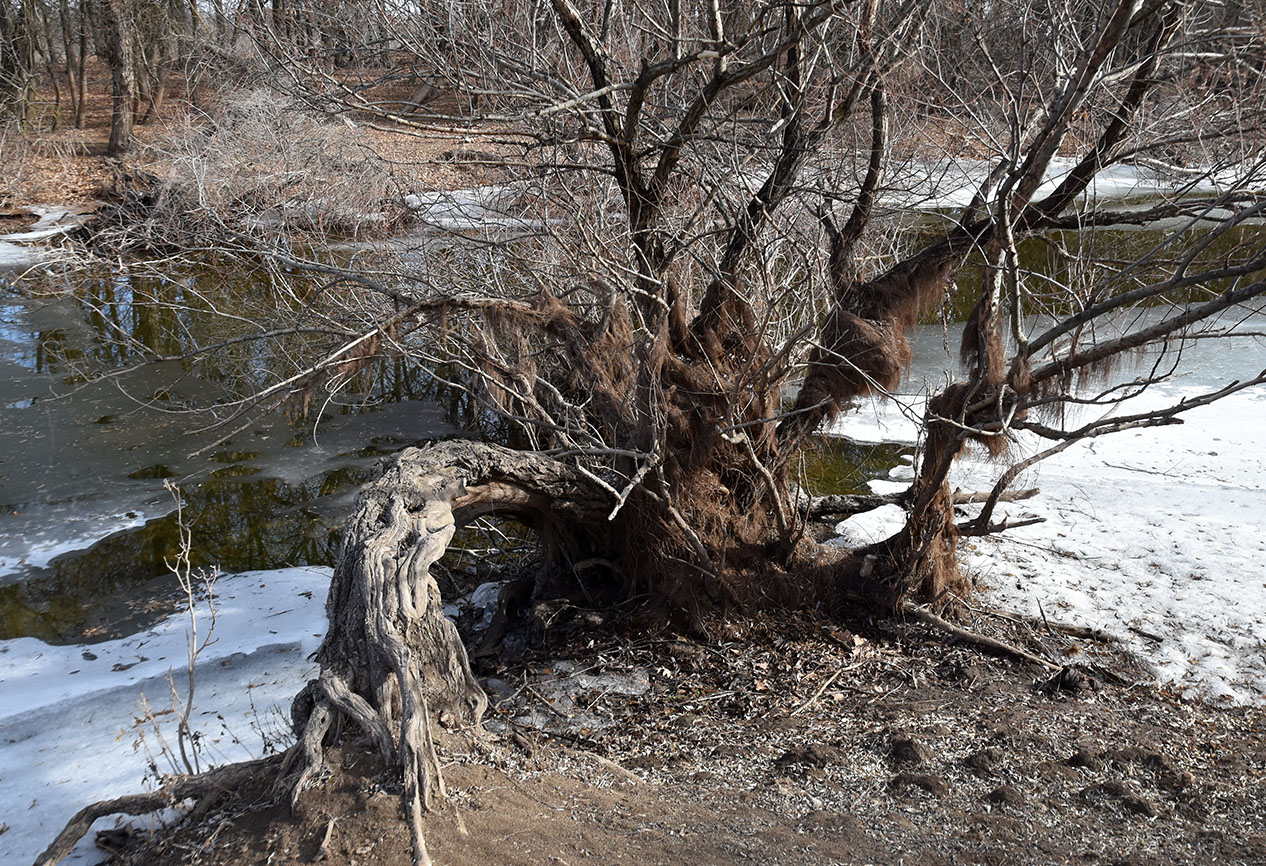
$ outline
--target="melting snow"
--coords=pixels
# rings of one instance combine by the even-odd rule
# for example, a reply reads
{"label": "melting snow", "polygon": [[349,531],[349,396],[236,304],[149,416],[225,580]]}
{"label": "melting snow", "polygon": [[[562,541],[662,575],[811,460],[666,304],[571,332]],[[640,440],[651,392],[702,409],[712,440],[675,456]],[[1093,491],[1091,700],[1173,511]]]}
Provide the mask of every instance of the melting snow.
{"label": "melting snow", "polygon": [[[1266,416],[1266,393],[1258,389],[1188,413],[1185,425],[1124,432],[1077,445],[1035,466],[1017,484],[1042,488],[1039,498],[1002,507],[998,516],[1042,516],[1047,522],[975,541],[965,560],[997,604],[1017,611],[1102,628],[1116,635],[1150,664],[1159,682],[1172,683],[1188,695],[1239,703],[1266,701],[1266,458],[1262,431]],[[1001,468],[979,461],[964,464],[957,482],[961,487],[987,487]],[[1133,401],[1138,408],[1184,395],[1173,389]]]}
{"label": "melting snow", "polygon": [[[29,637],[0,643],[0,817],[9,829],[0,834],[0,864],[31,864],[77,810],[97,800],[143,791],[153,782],[149,768],[152,753],[161,772],[171,770],[157,748],[154,727],[145,718],[142,694],[160,721],[163,737],[175,745],[175,726],[168,672],[184,695],[187,617],[173,616],[150,630],[118,640],[82,646],[51,646]],[[202,737],[205,760],[220,764],[262,755],[267,741],[286,745],[289,702],[315,670],[308,660],[326,630],[324,607],[330,569],[294,569],[222,576],[215,584],[216,624],[212,642],[203,653],[197,673],[193,725]],[[115,818],[104,818],[87,835],[66,863],[99,863],[105,856],[91,844],[96,831],[115,826]],[[198,627],[205,637],[208,624],[203,606]]]}
{"label": "melting snow", "polygon": [[[1000,506],[993,519],[1043,516],[1047,522],[965,542],[965,561],[987,599],[1003,608],[1111,632],[1149,664],[1158,682],[1169,683],[1186,695],[1231,703],[1266,702],[1266,422],[1266,387],[1259,386],[1181,415],[1182,425],[1127,431],[1083,442],[1030,468],[1012,486],[1041,488],[1038,498]],[[1266,341],[1238,337],[1233,341],[1204,341],[1184,354],[1194,373],[1152,388],[1121,406],[1118,415],[1146,411],[1227,386],[1239,370],[1254,373],[1266,366]],[[914,444],[925,402],[917,395],[870,403],[838,418],[832,432],[862,441]],[[959,463],[951,483],[964,491],[989,489],[1007,466],[981,458]],[[841,523],[842,536],[860,530],[895,532],[892,515],[882,510]],[[925,390],[942,374],[944,357],[915,372],[914,387]],[[1011,454],[1017,461],[1050,444],[1023,435]],[[876,493],[890,493],[904,486],[887,479],[870,482]]]}

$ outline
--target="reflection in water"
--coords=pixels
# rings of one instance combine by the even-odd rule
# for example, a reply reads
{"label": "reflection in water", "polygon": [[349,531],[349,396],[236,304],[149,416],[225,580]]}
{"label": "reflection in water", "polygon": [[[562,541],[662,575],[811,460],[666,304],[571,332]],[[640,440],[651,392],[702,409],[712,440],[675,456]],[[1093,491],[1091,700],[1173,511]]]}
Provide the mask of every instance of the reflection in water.
{"label": "reflection in water", "polygon": [[804,480],[808,490],[815,494],[864,494],[872,492],[866,481],[887,475],[890,469],[900,463],[904,455],[912,455],[913,449],[905,445],[886,443],[872,444],[855,442],[841,437],[819,437],[815,448],[807,449]]}
{"label": "reflection in water", "polygon": [[[5,302],[4,294],[19,288],[0,278],[0,336],[10,344],[12,360],[37,373],[60,377],[60,384],[73,387],[91,383],[107,374],[136,400],[165,411],[203,408],[250,394],[298,371],[322,348],[347,339],[345,327],[329,324],[328,313],[306,307],[316,292],[315,281],[293,276],[283,289],[269,270],[243,268],[227,271],[204,267],[158,276],[137,276],[122,272],[58,275],[59,288],[52,301]],[[348,397],[331,403],[325,411],[351,415],[370,407],[417,399],[442,403],[455,424],[483,436],[499,439],[506,433],[501,421],[478,407],[467,392],[445,385],[446,370],[433,371],[398,353],[380,357],[370,376],[350,382],[341,390]],[[120,368],[165,359],[163,385],[134,389],[117,372]],[[283,320],[296,323],[284,333],[256,339]]]}
{"label": "reflection in water", "polygon": [[[194,568],[218,567],[227,573],[297,565],[327,565],[332,562],[338,524],[350,503],[350,494],[372,476],[372,461],[366,460],[292,484],[277,478],[254,478],[259,468],[235,464],[213,473],[201,483],[184,489],[186,519],[193,532],[192,564]],[[28,569],[20,582],[0,587],[0,640],[26,635],[59,642],[104,635],[144,620],[151,591],[172,590],[166,565],[178,554],[179,536],[174,514],[148,521],[142,527],[109,535],[87,549],[56,558],[46,568]]]}
{"label": "reflection in water", "polygon": [[[1041,236],[1025,238],[1017,244],[1017,260],[1029,296],[1026,314],[1065,316],[1076,312],[1091,301],[1091,293],[1103,298],[1105,280],[1123,279],[1109,294],[1137,285],[1160,280],[1172,271],[1173,260],[1214,230],[1207,222],[1182,231],[1157,227],[1094,232],[1052,231]],[[1241,260],[1259,251],[1264,237],[1261,224],[1245,223],[1225,229],[1204,247],[1196,263],[1214,264]],[[935,310],[928,321],[937,321],[942,313],[955,322],[965,321],[970,315],[984,277],[983,260],[979,252],[966,260],[957,277],[958,290],[948,301],[945,311]],[[1146,305],[1156,307],[1202,299],[1229,289],[1230,279],[1207,282],[1151,299]],[[1135,264],[1151,256],[1149,264]]]}
{"label": "reflection in water", "polygon": [[[0,285],[0,585],[0,639],[26,635],[61,641],[137,626],[169,586],[165,561],[176,553],[177,533],[163,479],[171,479],[184,491],[194,542],[194,564],[230,571],[331,563],[335,528],[350,506],[352,492],[372,474],[375,459],[409,445],[480,427],[481,415],[466,395],[449,393],[430,373],[398,357],[380,361],[369,389],[326,406],[315,438],[312,423],[277,413],[262,417],[208,456],[190,456],[216,439],[218,431],[196,433],[209,419],[189,409],[217,405],[285,375],[304,354],[302,343],[324,335],[294,335],[282,341],[235,340],[281,319],[276,306],[304,303],[293,287],[281,292],[268,277],[245,268],[234,272],[207,268],[143,279],[124,273],[57,273],[57,294],[38,294],[46,285]],[[118,374],[119,369],[157,358],[173,359]],[[220,348],[195,358],[190,351],[213,343]]]}

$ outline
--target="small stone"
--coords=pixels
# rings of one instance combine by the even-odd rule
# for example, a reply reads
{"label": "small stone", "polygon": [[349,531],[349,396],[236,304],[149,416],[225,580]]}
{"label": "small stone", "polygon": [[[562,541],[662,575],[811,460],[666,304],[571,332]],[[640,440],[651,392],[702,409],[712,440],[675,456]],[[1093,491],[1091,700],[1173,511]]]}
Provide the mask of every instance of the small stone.
{"label": "small stone", "polygon": [[969,755],[963,762],[968,768],[983,773],[991,771],[1002,761],[1003,753],[995,747],[987,747]]}
{"label": "small stone", "polygon": [[1195,777],[1190,771],[1177,771],[1175,770],[1161,775],[1158,785],[1165,790],[1171,793],[1177,793],[1185,790],[1191,787],[1195,782]]}
{"label": "small stone", "polygon": [[1024,736],[1013,726],[1008,722],[1004,720],[997,723],[991,727],[989,732],[992,739],[1001,743],[1013,745],[1017,745],[1024,742]]}
{"label": "small stone", "polygon": [[949,792],[950,786],[940,777],[925,774],[907,773],[901,773],[894,778],[891,783],[893,787],[917,787],[937,797],[943,796]]}
{"label": "small stone", "polygon": [[1123,805],[1131,811],[1149,818],[1155,818],[1158,814],[1158,809],[1151,802],[1140,796],[1129,796],[1122,799]]}
{"label": "small stone", "polygon": [[1122,780],[1110,780],[1101,784],[1087,788],[1085,793],[1097,793],[1105,794],[1119,801],[1127,810],[1149,818],[1158,816],[1158,810],[1153,804],[1138,794],[1132,785]]}
{"label": "small stone", "polygon": [[1093,772],[1097,772],[1103,768],[1103,761],[1098,757],[1086,749],[1080,749],[1068,758],[1066,762],[1068,766],[1086,769]]}
{"label": "small stone", "polygon": [[1054,761],[1040,761],[1034,769],[1037,775],[1044,780],[1054,782],[1076,782],[1082,775],[1074,768],[1070,767],[1063,763]]}
{"label": "small stone", "polygon": [[1087,678],[1076,666],[1070,665],[1064,667],[1038,686],[1041,691],[1052,696],[1061,693],[1073,695],[1081,694],[1087,688]]}
{"label": "small stone", "polygon": [[986,672],[977,665],[968,663],[957,666],[952,672],[952,676],[957,680],[972,688],[986,682],[989,678]]}

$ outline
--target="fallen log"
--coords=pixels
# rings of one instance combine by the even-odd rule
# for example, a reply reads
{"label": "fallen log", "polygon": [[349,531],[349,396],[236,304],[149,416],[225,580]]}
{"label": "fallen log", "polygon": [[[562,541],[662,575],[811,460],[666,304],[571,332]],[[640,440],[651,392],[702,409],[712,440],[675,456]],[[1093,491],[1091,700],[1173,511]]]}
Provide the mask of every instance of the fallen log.
{"label": "fallen log", "polygon": [[[838,494],[813,497],[808,504],[808,516],[813,519],[820,519],[833,516],[848,516],[869,511],[890,504],[905,505],[908,490],[897,493],[887,494]],[[953,505],[978,504],[986,502],[989,498],[989,492],[956,492],[953,496]],[[1040,488],[1029,488],[1010,491],[999,496],[997,501],[1008,502],[1023,500],[1035,497],[1040,493]]]}

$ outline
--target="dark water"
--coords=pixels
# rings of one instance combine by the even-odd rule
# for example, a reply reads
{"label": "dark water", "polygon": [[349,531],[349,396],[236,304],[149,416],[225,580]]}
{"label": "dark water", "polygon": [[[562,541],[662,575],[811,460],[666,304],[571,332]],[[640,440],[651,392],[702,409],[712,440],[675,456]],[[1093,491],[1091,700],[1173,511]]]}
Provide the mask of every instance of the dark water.
{"label": "dark water", "polygon": [[256,345],[219,353],[208,363],[162,362],[114,375],[143,358],[145,349],[169,355],[225,337],[223,318],[197,304],[210,293],[197,282],[223,280],[222,272],[155,282],[116,274],[67,276],[78,281],[71,294],[52,301],[31,296],[32,285],[0,285],[0,639],[26,635],[57,641],[109,635],[144,619],[167,587],[167,565],[178,550],[173,498],[164,481],[178,485],[193,534],[193,564],[233,571],[331,563],[338,525],[379,459],[403,447],[475,429],[469,400],[437,389],[433,378],[400,362],[383,362],[370,390],[328,405],[318,421],[268,414],[219,445],[198,454],[224,432],[204,429],[209,417],[191,410],[224,402],[261,382],[275,362]]}
{"label": "dark water", "polygon": [[[1028,316],[1065,316],[1078,311],[1094,289],[1103,292],[1106,278],[1110,294],[1164,278],[1165,272],[1184,251],[1210,233],[1210,223],[1199,223],[1193,226],[1175,221],[1173,226],[1154,225],[1145,228],[1090,232],[1063,230],[1024,239],[1017,244],[1017,260],[1029,299]],[[1191,272],[1199,272],[1202,261],[1208,268],[1240,260],[1259,251],[1266,235],[1261,223],[1251,222],[1228,229],[1211,241],[1193,264]],[[957,280],[958,290],[948,298],[944,309],[929,312],[924,321],[930,323],[943,317],[954,323],[967,320],[978,297],[984,275],[983,258],[974,254],[960,269]],[[1194,301],[1228,290],[1230,280],[1212,280],[1198,286],[1150,299],[1149,305],[1157,306]],[[924,226],[913,232],[928,231],[931,239],[937,221],[929,216]],[[1145,259],[1151,260],[1149,265],[1138,264]]]}
{"label": "dark water", "polygon": [[890,443],[861,443],[838,437],[819,437],[818,441],[807,451],[804,476],[807,488],[815,494],[863,494],[872,492],[866,482],[873,479],[887,476],[889,470],[901,463],[903,457],[913,453],[913,449],[908,446]]}

